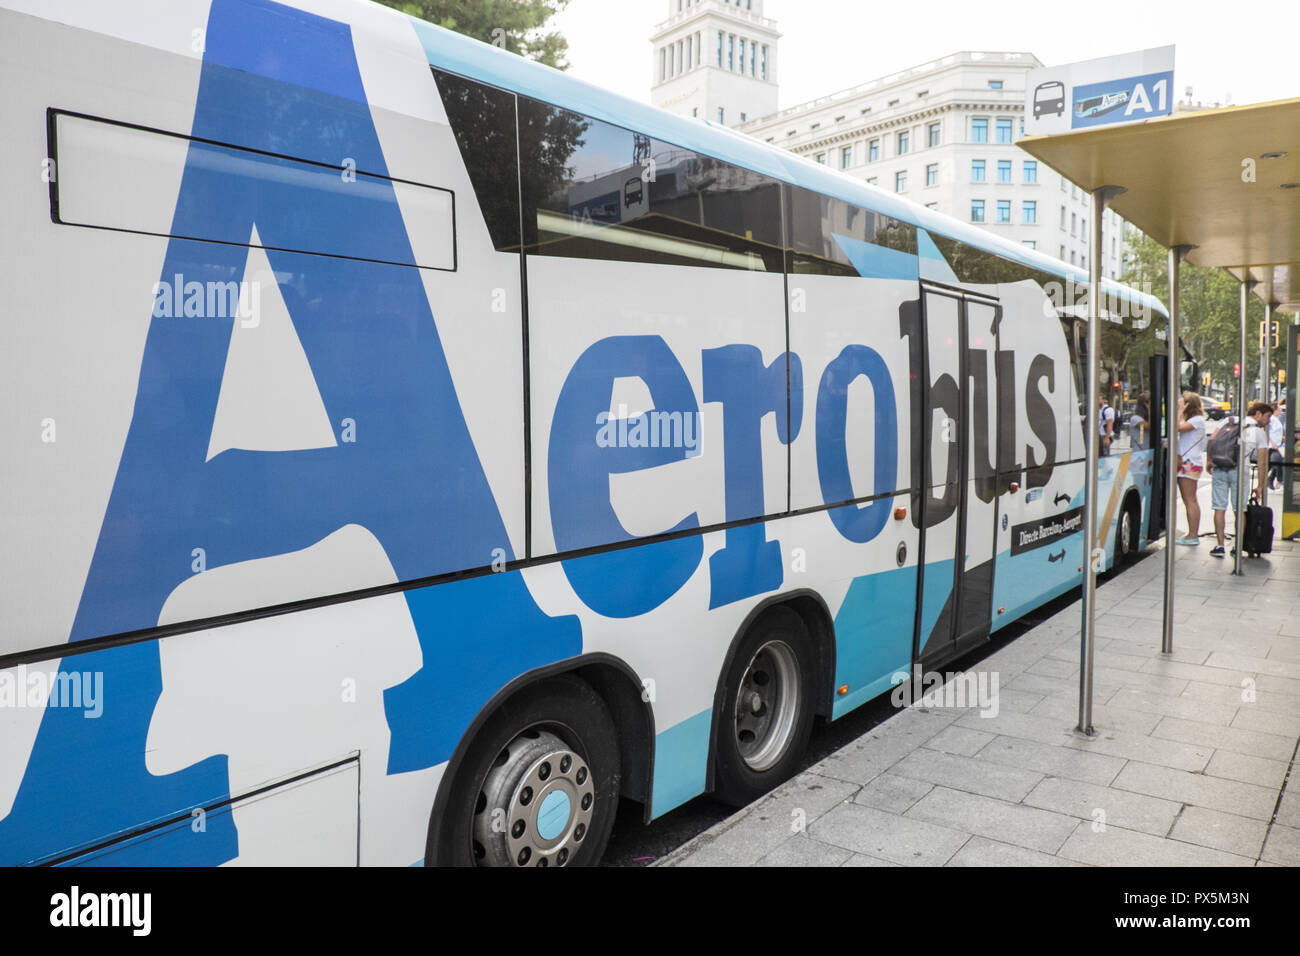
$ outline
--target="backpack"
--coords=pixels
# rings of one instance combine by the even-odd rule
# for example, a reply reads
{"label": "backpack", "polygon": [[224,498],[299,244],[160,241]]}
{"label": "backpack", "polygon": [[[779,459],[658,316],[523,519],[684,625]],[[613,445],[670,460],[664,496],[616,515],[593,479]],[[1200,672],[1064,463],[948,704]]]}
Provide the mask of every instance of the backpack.
{"label": "backpack", "polygon": [[1225,469],[1235,469],[1238,463],[1240,440],[1240,420],[1236,418],[1229,418],[1224,421],[1223,425],[1219,428],[1211,439],[1208,448],[1209,457],[1214,467]]}

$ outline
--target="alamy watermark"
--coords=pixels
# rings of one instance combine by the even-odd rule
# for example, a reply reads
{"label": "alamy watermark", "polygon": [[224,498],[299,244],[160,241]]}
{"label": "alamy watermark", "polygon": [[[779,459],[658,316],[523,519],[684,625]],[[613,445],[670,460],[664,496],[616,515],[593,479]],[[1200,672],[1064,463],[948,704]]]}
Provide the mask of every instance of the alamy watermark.
{"label": "alamy watermark", "polygon": [[999,710],[999,675],[997,671],[960,672],[944,673],[923,671],[918,663],[910,674],[900,671],[892,674],[891,681],[895,686],[891,694],[891,702],[900,709],[915,704],[932,708],[955,708],[959,709],[978,708],[982,718],[997,717]]}
{"label": "alamy watermark", "polygon": [[20,665],[14,669],[0,673],[0,708],[60,708],[83,709],[83,717],[90,719],[99,718],[103,712],[104,676],[102,672],[50,671]]}
{"label": "alamy watermark", "polygon": [[153,284],[154,305],[153,318],[194,318],[239,319],[242,328],[255,328],[260,324],[261,284],[257,281],[187,281],[182,274],[176,274],[171,281],[162,280]]}
{"label": "alamy watermark", "polygon": [[701,429],[699,412],[671,412],[652,410],[630,417],[627,405],[619,405],[617,416],[604,410],[596,415],[597,432],[596,441],[600,448],[681,448],[687,451],[687,457],[696,457],[700,452]]}

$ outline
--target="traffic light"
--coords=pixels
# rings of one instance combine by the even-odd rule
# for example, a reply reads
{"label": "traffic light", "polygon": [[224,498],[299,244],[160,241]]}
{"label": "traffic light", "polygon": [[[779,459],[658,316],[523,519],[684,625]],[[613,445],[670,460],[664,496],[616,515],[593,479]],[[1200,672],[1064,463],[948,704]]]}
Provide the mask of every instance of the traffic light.
{"label": "traffic light", "polygon": [[1241,368],[1240,363],[1234,363],[1233,372],[1234,378],[1239,378],[1241,373]]}
{"label": "traffic light", "polygon": [[1259,347],[1262,349],[1275,349],[1279,346],[1280,340],[1280,329],[1278,321],[1261,321],[1259,329]]}

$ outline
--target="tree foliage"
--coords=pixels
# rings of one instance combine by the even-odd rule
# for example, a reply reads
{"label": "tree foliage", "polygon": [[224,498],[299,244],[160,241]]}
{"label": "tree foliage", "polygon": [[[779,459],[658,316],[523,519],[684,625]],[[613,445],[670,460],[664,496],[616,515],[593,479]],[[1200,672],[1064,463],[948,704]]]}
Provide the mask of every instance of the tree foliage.
{"label": "tree foliage", "polygon": [[385,4],[417,18],[494,45],[561,70],[567,69],[568,41],[557,31],[544,31],[545,24],[568,5],[569,0],[378,0]]}
{"label": "tree foliage", "polygon": [[[1210,373],[1212,383],[1207,392],[1216,397],[1235,395],[1234,364],[1240,360],[1240,282],[1225,269],[1200,267],[1184,262],[1180,269],[1180,289],[1183,342],[1200,364],[1202,373]],[[1121,281],[1155,295],[1169,304],[1168,250],[1149,237],[1135,230],[1126,241],[1127,263]],[[1248,296],[1247,318],[1247,395],[1253,395],[1259,368],[1259,324],[1264,320],[1264,305],[1257,295]],[[1270,354],[1270,368],[1273,375],[1285,359],[1286,327],[1296,321],[1296,315],[1273,313],[1281,325],[1280,346]]]}

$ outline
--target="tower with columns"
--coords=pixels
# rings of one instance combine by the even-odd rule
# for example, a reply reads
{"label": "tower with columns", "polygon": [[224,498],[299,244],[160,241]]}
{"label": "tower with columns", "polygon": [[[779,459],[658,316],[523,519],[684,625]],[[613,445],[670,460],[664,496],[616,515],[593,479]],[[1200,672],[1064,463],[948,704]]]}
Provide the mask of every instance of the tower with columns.
{"label": "tower with columns", "polygon": [[778,104],[777,48],[780,35],[775,22],[762,16],[763,0],[668,0],[669,16],[656,27],[653,37],[651,103],[681,115],[692,116],[729,126],[751,121],[776,112]]}

